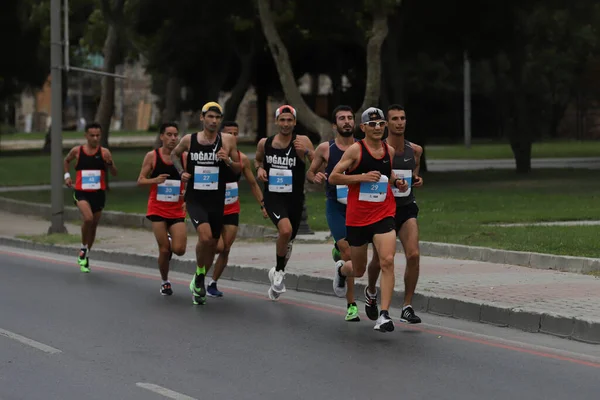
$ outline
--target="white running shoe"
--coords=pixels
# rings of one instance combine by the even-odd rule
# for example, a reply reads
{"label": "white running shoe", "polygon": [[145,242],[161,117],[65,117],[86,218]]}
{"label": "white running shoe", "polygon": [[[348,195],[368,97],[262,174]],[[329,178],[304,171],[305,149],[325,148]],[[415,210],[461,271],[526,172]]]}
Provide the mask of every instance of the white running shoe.
{"label": "white running shoe", "polygon": [[390,332],[394,331],[394,326],[393,322],[388,315],[384,314],[381,314],[376,321],[376,323],[373,329],[382,332]]}
{"label": "white running shoe", "polygon": [[279,294],[286,292],[285,283],[284,285],[285,271],[276,271],[275,266],[269,270],[269,279],[271,283],[271,289],[275,292]]}
{"label": "white running shoe", "polygon": [[341,298],[345,296],[347,292],[346,277],[344,276],[340,276],[339,270],[344,264],[345,261],[341,260],[335,263],[335,269],[333,281],[333,289],[336,296]]}

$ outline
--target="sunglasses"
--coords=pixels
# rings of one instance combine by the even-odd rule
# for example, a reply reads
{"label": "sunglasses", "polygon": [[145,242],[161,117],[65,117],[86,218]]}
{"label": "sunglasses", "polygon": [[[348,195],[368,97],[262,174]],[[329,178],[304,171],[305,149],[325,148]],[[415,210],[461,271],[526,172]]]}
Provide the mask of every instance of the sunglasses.
{"label": "sunglasses", "polygon": [[364,124],[368,125],[368,126],[373,128],[380,127],[384,127],[386,126],[386,122],[384,121],[370,121]]}

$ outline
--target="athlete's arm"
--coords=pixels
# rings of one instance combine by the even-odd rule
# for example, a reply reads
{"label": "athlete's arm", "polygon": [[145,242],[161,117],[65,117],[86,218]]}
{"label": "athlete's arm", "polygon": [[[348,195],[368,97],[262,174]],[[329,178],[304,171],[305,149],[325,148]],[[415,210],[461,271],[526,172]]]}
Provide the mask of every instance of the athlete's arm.
{"label": "athlete's arm", "polygon": [[415,158],[416,166],[414,172],[414,177],[412,185],[414,187],[419,187],[423,185],[423,181],[422,177],[419,176],[420,168],[420,158],[423,153],[423,148],[417,144],[411,143],[410,144],[413,149]]}
{"label": "athlete's arm", "polygon": [[181,160],[182,153],[189,151],[191,140],[191,134],[186,134],[175,148],[171,153],[171,160],[178,172],[181,177],[183,182],[187,182],[191,176],[190,174],[186,172]]}
{"label": "athlete's arm", "polygon": [[[228,135],[228,137],[223,137],[223,144],[225,148],[224,152],[226,152],[225,156],[228,157],[223,161],[236,173],[240,173],[242,170],[242,164],[238,154],[236,140],[233,135]],[[222,149],[219,151],[223,151],[223,147]]]}
{"label": "athlete's arm", "polygon": [[69,173],[70,169],[70,165],[71,161],[77,158],[78,150],[79,150],[79,146],[77,146],[72,148],[64,159],[63,163],[64,177],[64,181],[66,186],[70,188],[71,186],[72,188],[72,181]]}
{"label": "athlete's arm", "polygon": [[169,176],[169,174],[162,174],[154,178],[148,178],[153,170],[153,163],[155,155],[154,150],[146,154],[144,158],[139,176],[137,182],[137,186],[142,186],[155,184],[160,184],[164,182]]}
{"label": "athlete's arm", "polygon": [[265,153],[265,146],[266,138],[262,138],[258,143],[254,161],[254,165],[256,170],[257,179],[266,182],[268,179],[263,164]]}
{"label": "athlete's arm", "polygon": [[267,218],[268,216],[264,207],[264,201],[262,192],[252,172],[252,171],[249,159],[242,153],[241,158],[243,167],[242,171],[246,180],[250,186],[253,195],[259,204],[264,218]]}
{"label": "athlete's arm", "polygon": [[314,157],[308,171],[307,170],[306,179],[311,183],[315,183],[319,184],[327,180],[327,177],[325,173],[321,172],[321,168],[326,161],[325,158],[325,154],[329,148],[329,142],[324,142],[319,145],[314,152]]}
{"label": "athlete's arm", "polygon": [[381,176],[381,173],[377,171],[372,171],[368,173],[359,175],[346,175],[344,172],[355,166],[360,161],[361,153],[360,145],[357,143],[350,146],[344,153],[341,159],[334,168],[329,177],[329,183],[333,185],[349,185],[364,182],[378,182]]}
{"label": "athlete's arm", "polygon": [[115,164],[114,163],[111,152],[107,149],[106,148],[102,148],[102,156],[104,160],[105,165],[108,167],[110,172],[112,176],[117,176],[118,171]]}
{"label": "athlete's arm", "polygon": [[311,163],[314,158],[314,147],[308,136],[302,135],[298,135],[294,142],[294,146],[298,155],[306,160],[307,158]]}

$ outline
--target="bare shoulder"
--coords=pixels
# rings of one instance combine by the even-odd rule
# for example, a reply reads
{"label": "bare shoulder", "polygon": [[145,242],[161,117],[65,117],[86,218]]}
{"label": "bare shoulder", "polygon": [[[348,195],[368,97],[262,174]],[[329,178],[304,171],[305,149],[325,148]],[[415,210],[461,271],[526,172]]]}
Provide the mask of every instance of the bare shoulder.
{"label": "bare shoulder", "polygon": [[423,153],[423,149],[422,146],[416,144],[411,142],[409,142],[411,147],[413,150],[417,155],[421,155]]}
{"label": "bare shoulder", "polygon": [[257,148],[264,148],[267,138],[261,138],[258,143],[257,146]]}

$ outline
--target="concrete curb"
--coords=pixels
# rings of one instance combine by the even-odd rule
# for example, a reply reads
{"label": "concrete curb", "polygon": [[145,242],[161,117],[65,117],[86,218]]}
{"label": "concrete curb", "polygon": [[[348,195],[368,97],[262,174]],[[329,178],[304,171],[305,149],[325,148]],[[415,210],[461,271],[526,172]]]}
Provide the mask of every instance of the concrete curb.
{"label": "concrete curb", "polygon": [[[540,269],[558,270],[563,272],[582,273],[600,272],[600,259],[596,258],[577,257],[528,252],[513,251],[482,247],[432,242],[420,242],[420,255],[425,256],[459,259],[522,266]],[[50,205],[15,200],[8,198],[0,197],[0,210],[20,215],[37,216],[50,219],[51,214]],[[105,211],[103,214],[102,225],[151,230],[151,224],[143,214],[139,214],[110,211]],[[240,224],[237,237],[246,239],[257,238],[269,238],[276,237],[277,231],[273,228],[257,225]],[[78,221],[80,217],[76,207],[64,207],[64,220]],[[397,241],[397,252],[403,252],[401,243]],[[187,227],[189,232],[194,232],[192,224],[188,222]]]}
{"label": "concrete curb", "polygon": [[[530,332],[538,332],[594,344],[600,344],[600,320],[581,319],[565,316],[542,313],[531,310],[484,302],[458,296],[439,296],[432,293],[416,293],[413,300],[413,307],[420,311],[471,321],[518,329]],[[286,287],[294,290],[328,295],[332,295],[332,279],[301,274],[287,273],[286,278]],[[93,254],[94,259],[106,262],[126,264],[156,269],[156,256],[94,249]],[[266,269],[247,266],[232,265],[227,267],[222,275],[223,279],[265,284],[269,283]],[[73,256],[77,249],[69,246],[42,244],[20,239],[0,237],[0,245],[9,246],[24,249]],[[195,269],[195,262],[173,259],[170,270],[192,274]],[[403,291],[395,291],[393,304],[401,304],[403,297]],[[355,293],[363,293],[364,284],[357,284]]]}
{"label": "concrete curb", "polygon": [[[102,215],[102,224],[108,226],[138,229],[151,230],[151,222],[145,218],[144,214],[129,213],[114,211],[104,211]],[[51,215],[51,206],[46,204],[27,202],[0,197],[0,210],[19,215],[36,216],[50,219]],[[255,225],[240,224],[238,230],[238,238],[261,238],[270,235],[276,235],[277,231],[273,228]],[[75,207],[64,207],[64,217],[65,221],[79,221],[80,217],[79,210]],[[195,229],[190,221],[186,222],[188,233],[194,233]]]}
{"label": "concrete curb", "polygon": [[[555,270],[564,272],[581,273],[585,274],[593,272],[600,272],[600,259],[596,258],[578,257],[547,254],[531,252],[525,252],[505,250],[483,247],[469,246],[453,244],[432,242],[420,242],[420,255],[425,256],[469,260],[501,264],[515,265],[539,269]],[[403,252],[401,243],[397,242],[397,252]]]}

